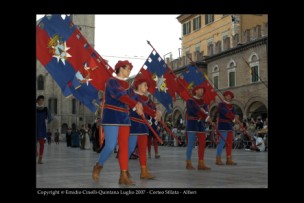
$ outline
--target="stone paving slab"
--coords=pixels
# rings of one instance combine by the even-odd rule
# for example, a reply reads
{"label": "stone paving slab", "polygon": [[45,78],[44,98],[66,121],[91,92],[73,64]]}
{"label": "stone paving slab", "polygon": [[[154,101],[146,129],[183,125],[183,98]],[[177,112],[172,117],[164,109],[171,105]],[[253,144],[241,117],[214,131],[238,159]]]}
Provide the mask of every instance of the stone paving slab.
{"label": "stone paving slab", "polygon": [[[157,177],[153,180],[142,180],[139,178],[140,172],[140,168],[138,159],[129,161],[129,170],[132,176],[132,180],[136,182],[136,186],[122,186],[118,184],[119,174],[119,165],[114,153],[111,156],[105,165],[101,173],[99,183],[93,182],[91,177],[93,165],[97,161],[99,154],[91,150],[82,150],[78,148],[74,148],[66,147],[66,143],[60,143],[58,146],[53,143],[45,146],[44,164],[37,164],[36,169],[36,187],[39,188],[268,188],[268,152],[256,152],[246,151],[242,149],[234,149],[232,153],[234,161],[239,164],[236,166],[219,166],[215,165],[215,159],[216,149],[207,148],[205,151],[205,162],[211,169],[210,171],[186,170],[185,165],[186,147],[173,147],[159,146],[160,159],[154,159],[154,151],[152,146],[152,158],[148,159],[148,166],[152,174]],[[197,149],[194,148],[192,158],[193,167],[197,167],[197,159],[198,161]],[[225,161],[225,149],[223,152],[223,161]]]}

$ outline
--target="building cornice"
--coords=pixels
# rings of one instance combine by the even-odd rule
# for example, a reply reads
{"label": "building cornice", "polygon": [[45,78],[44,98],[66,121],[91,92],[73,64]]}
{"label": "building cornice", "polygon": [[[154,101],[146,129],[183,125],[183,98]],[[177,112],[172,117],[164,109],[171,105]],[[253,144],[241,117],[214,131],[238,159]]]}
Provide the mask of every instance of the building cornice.
{"label": "building cornice", "polygon": [[183,15],[179,15],[177,18],[177,20],[181,23],[182,23],[190,18],[193,14],[181,14]]}
{"label": "building cornice", "polygon": [[267,44],[268,40],[268,36],[264,36],[266,37],[263,37],[254,41],[251,41],[247,43],[239,45],[235,47],[219,53],[211,56],[202,60],[196,62],[199,64],[205,63],[209,63],[223,57],[233,55],[251,48],[265,44]]}

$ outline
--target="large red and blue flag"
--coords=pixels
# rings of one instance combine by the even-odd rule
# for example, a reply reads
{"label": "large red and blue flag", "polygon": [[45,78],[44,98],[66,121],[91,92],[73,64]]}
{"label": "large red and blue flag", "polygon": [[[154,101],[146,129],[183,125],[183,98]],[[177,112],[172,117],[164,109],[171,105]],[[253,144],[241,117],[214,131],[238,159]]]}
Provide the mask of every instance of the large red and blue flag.
{"label": "large red and blue flag", "polygon": [[59,86],[66,97],[73,95],[77,99],[93,112],[95,112],[100,104],[100,100],[98,96],[98,91],[104,91],[105,83],[108,78],[112,77],[113,69],[108,66],[106,62],[94,49],[85,38],[74,24],[69,16],[67,16],[63,19],[60,15],[56,15],[46,16],[42,18],[36,27],[36,54],[37,58],[50,74]]}
{"label": "large red and blue flag", "polygon": [[[175,99],[175,95],[176,91],[175,87],[176,81],[172,71],[171,70],[165,62],[155,50],[153,50],[144,64],[140,71],[141,77],[145,77],[148,81],[150,85],[148,91],[166,108],[167,112],[167,113],[171,113],[173,108],[173,99]],[[140,75],[136,76],[137,77]]]}
{"label": "large red and blue flag", "polygon": [[186,71],[183,72],[178,79],[180,83],[181,84],[189,91],[190,91],[196,86],[200,85],[204,87],[205,89],[205,91],[203,97],[204,100],[207,105],[210,105],[211,101],[215,101],[215,96],[216,98],[217,94],[213,87],[201,71],[199,71],[197,67],[192,65],[190,65],[186,67]]}

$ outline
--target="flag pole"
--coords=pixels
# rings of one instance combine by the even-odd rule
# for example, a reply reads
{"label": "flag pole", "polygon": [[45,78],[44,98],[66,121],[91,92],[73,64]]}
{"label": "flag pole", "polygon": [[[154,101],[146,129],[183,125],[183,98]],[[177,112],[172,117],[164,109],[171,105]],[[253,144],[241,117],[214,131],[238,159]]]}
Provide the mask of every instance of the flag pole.
{"label": "flag pole", "polygon": [[152,48],[152,49],[156,51],[156,50],[152,45],[150,42],[150,41],[147,40],[147,42]]}
{"label": "flag pole", "polygon": [[[267,89],[268,87],[266,84],[261,78],[258,74],[259,73],[254,72],[254,75],[258,77],[260,81],[264,84]],[[249,69],[250,69],[252,75],[252,66],[251,68],[249,64],[244,58],[243,56],[242,58],[245,62]]]}
{"label": "flag pole", "polygon": [[[168,67],[170,70],[170,74],[173,75],[173,76],[177,82],[179,84],[180,84],[183,89],[187,92],[188,92],[187,88],[181,83],[180,82],[177,77],[174,73],[172,69],[168,66],[169,65],[165,63]],[[157,52],[155,48],[154,48],[150,42],[150,41],[147,40],[147,43],[152,47],[153,51],[155,50]],[[160,56],[163,61],[165,62],[165,60]],[[190,97],[190,94],[189,95]]]}
{"label": "flag pole", "polygon": [[144,122],[152,132],[157,140],[162,144],[163,144],[163,142],[159,137],[152,127],[150,125],[146,119],[144,115],[145,114],[141,115],[141,119],[142,118]]}
{"label": "flag pole", "polygon": [[164,122],[160,120],[161,125],[162,125],[171,136],[179,142],[180,145],[181,143],[180,139],[179,141],[178,139],[173,133],[167,126]]}
{"label": "flag pole", "polygon": [[[94,54],[96,54],[98,58],[101,62],[106,68],[110,75],[111,77],[114,71],[114,69],[106,62],[105,64],[106,59],[105,61],[95,50]],[[107,68],[108,65],[109,68]],[[109,69],[110,67],[111,69],[112,70]]]}
{"label": "flag pole", "polygon": [[[167,126],[163,121],[160,121],[160,122],[162,125],[171,136],[176,139],[179,143],[180,145],[181,143],[178,139],[173,133]],[[151,47],[153,49],[152,52],[155,51],[157,52],[155,48],[154,48],[150,42],[150,41],[147,40],[147,42]],[[177,78],[175,74],[173,72],[171,68],[170,69],[168,65],[168,64],[165,63],[168,67],[170,70],[170,73],[173,74],[174,77]],[[163,61],[163,58],[161,56],[160,57]],[[184,86],[181,87],[185,88]]]}

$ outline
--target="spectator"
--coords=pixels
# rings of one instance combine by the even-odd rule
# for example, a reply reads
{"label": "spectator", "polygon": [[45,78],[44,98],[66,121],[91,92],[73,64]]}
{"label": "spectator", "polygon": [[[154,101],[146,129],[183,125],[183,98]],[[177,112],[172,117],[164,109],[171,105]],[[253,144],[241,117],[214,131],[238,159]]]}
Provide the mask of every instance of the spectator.
{"label": "spectator", "polygon": [[262,117],[258,117],[258,119],[256,120],[258,120],[256,124],[256,130],[259,130],[263,128],[263,122],[261,118]]}
{"label": "spectator", "polygon": [[256,140],[256,146],[251,146],[251,150],[258,151],[258,152],[261,151],[265,151],[265,145],[264,141],[263,136],[262,134],[258,134],[257,138],[256,136],[254,136]]}
{"label": "spectator", "polygon": [[72,140],[71,136],[72,138],[72,133],[71,128],[68,128],[68,131],[66,133],[66,137],[67,147],[71,147],[71,138]]}
{"label": "spectator", "polygon": [[55,133],[54,140],[56,144],[59,144],[59,133],[58,128]]}
{"label": "spectator", "polygon": [[52,131],[51,133],[50,129],[48,129],[47,136],[48,144],[52,144],[51,143]]}

